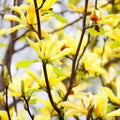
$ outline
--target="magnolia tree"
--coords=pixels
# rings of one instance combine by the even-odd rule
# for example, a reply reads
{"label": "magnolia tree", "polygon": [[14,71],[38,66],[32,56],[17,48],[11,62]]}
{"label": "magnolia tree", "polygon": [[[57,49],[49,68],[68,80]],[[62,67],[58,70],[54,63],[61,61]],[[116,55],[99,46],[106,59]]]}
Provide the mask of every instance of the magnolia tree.
{"label": "magnolia tree", "polygon": [[[120,0],[46,0],[13,0],[9,1],[5,0],[0,0],[0,20],[1,24],[0,33],[0,70],[1,74],[0,79],[0,119],[3,120],[74,120],[119,120],[120,112],[120,69],[119,71],[120,50]],[[17,73],[22,70],[22,75]],[[25,58],[21,57],[26,54]],[[15,59],[14,55],[18,56]]]}

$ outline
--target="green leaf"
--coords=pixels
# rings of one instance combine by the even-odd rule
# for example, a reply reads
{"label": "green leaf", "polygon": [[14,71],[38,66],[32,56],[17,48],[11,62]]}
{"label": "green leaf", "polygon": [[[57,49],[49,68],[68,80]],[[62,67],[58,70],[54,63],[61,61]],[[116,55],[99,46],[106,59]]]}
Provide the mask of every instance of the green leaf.
{"label": "green leaf", "polygon": [[108,114],[111,110],[112,111],[115,107],[115,106],[111,104],[108,104],[107,109]]}
{"label": "green leaf", "polygon": [[120,47],[120,42],[118,41],[114,41],[116,42],[113,42],[110,46],[112,49]]}
{"label": "green leaf", "polygon": [[38,100],[34,99],[30,99],[29,102],[29,104],[36,104],[36,101]]}
{"label": "green leaf", "polygon": [[59,76],[64,76],[65,75],[62,70],[57,67],[53,65],[53,69],[56,75]]}
{"label": "green leaf", "polygon": [[0,43],[0,47],[4,47],[8,45],[4,43]]}
{"label": "green leaf", "polygon": [[120,76],[120,70],[119,70],[117,72]]}
{"label": "green leaf", "polygon": [[16,67],[21,68],[29,67],[32,63],[37,62],[39,61],[36,60],[24,60],[20,61],[16,63]]}
{"label": "green leaf", "polygon": [[71,4],[76,5],[81,1],[79,0],[69,0],[70,5]]}
{"label": "green leaf", "polygon": [[57,20],[63,23],[67,23],[68,21],[66,18],[60,15],[55,13],[54,15]]}
{"label": "green leaf", "polygon": [[102,26],[95,25],[94,27],[88,29],[88,32],[92,35],[103,35],[104,34],[104,30]]}

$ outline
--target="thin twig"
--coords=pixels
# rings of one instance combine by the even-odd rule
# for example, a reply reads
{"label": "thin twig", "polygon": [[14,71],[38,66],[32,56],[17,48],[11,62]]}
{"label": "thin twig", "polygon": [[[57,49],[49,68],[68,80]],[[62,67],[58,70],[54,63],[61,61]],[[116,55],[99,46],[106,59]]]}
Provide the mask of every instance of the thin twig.
{"label": "thin twig", "polygon": [[38,1],[34,0],[34,4],[36,13],[37,24],[38,28],[38,36],[40,40],[42,39],[41,28],[40,18],[38,4],[37,6],[37,2]]}
{"label": "thin twig", "polygon": [[5,94],[6,100],[5,109],[6,109],[8,116],[9,120],[11,120],[9,109],[8,104],[8,86],[6,86],[6,91],[5,92],[6,96]]}
{"label": "thin twig", "polygon": [[99,1],[95,0],[95,8],[97,11],[97,2]]}
{"label": "thin twig", "polygon": [[30,29],[26,31],[21,35],[20,36],[13,39],[11,40],[15,42],[21,38],[28,32],[30,31]]}
{"label": "thin twig", "polygon": [[86,28],[85,30],[86,26],[86,20],[87,12],[88,0],[85,0],[85,8],[84,6],[85,10],[84,8],[83,22],[82,27],[82,31],[79,43],[77,48],[76,53],[73,60],[72,66],[72,70],[71,74],[69,87],[66,94],[65,95],[63,99],[63,101],[66,101],[72,88],[75,77],[76,72],[75,69],[76,62],[79,52],[80,48],[84,35]]}
{"label": "thin twig", "polygon": [[43,60],[42,64],[45,78],[46,86],[47,91],[49,98],[50,102],[52,106],[58,114],[59,116],[59,120],[63,120],[64,115],[63,115],[61,111],[56,105],[53,99],[52,94],[50,88],[50,84],[49,83],[47,71],[46,66],[46,64]]}
{"label": "thin twig", "polygon": [[24,46],[16,50],[14,50],[14,53],[18,52],[26,48],[27,47],[29,47],[29,44],[25,44]]}
{"label": "thin twig", "polygon": [[88,40],[86,46],[84,47],[82,52],[78,59],[76,67],[76,71],[78,68],[80,59],[81,59],[84,54],[87,47],[90,41],[90,34],[88,34]]}
{"label": "thin twig", "polygon": [[38,10],[42,8],[46,0],[43,0],[42,4],[41,5],[38,9]]}
{"label": "thin twig", "polygon": [[69,23],[66,25],[51,32],[48,33],[52,34],[59,31],[64,29],[70,26],[79,21],[84,17],[80,16],[79,18],[75,20],[70,23]]}
{"label": "thin twig", "polygon": [[25,102],[25,103],[27,106],[26,107],[28,108],[25,108],[27,111],[32,120],[34,120],[34,115],[32,115],[29,107],[29,104],[25,96],[22,96]]}

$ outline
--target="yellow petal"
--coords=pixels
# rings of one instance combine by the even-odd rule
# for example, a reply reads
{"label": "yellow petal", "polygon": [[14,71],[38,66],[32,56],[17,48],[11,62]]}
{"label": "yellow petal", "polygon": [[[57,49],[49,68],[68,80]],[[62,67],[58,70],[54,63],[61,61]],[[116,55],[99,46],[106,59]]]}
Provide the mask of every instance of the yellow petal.
{"label": "yellow petal", "polygon": [[30,5],[29,6],[27,12],[28,24],[32,25],[30,24],[36,24],[37,20],[36,19],[36,14],[34,6],[34,4]]}
{"label": "yellow petal", "polygon": [[7,112],[3,110],[0,110],[0,119],[3,120],[9,120],[8,117]]}
{"label": "yellow petal", "polygon": [[119,28],[115,28],[115,29],[111,31],[106,33],[107,36],[115,40],[120,41],[120,29]]}
{"label": "yellow petal", "polygon": [[65,49],[55,56],[51,57],[50,60],[51,61],[53,61],[62,57],[66,55],[70,54],[71,50],[70,48],[67,48]]}
{"label": "yellow petal", "polygon": [[46,0],[42,8],[42,10],[49,10],[47,9],[51,8],[51,6],[58,0]]}
{"label": "yellow petal", "polygon": [[9,34],[14,32],[22,28],[26,28],[26,25],[20,24],[21,25],[16,25],[18,26],[13,27],[9,30],[8,31]]}
{"label": "yellow petal", "polygon": [[36,51],[40,58],[43,59],[44,57],[40,50],[40,48],[37,43],[35,43],[28,38],[27,37],[28,42],[32,48]]}
{"label": "yellow petal", "polygon": [[105,115],[105,118],[108,118],[116,116],[120,116],[120,109],[116,110],[115,110]]}
{"label": "yellow petal", "polygon": [[50,82],[50,86],[53,86],[60,82],[66,78],[66,76],[61,76],[63,77],[60,77],[56,79],[52,79]]}
{"label": "yellow petal", "polygon": [[43,30],[41,30],[42,34],[42,36],[46,39],[44,40],[49,41],[50,39],[50,34],[49,34]]}
{"label": "yellow petal", "polygon": [[0,29],[0,36],[3,36],[7,31],[7,29]]}
{"label": "yellow petal", "polygon": [[51,120],[50,115],[51,114],[44,114],[42,115],[37,115],[35,116],[35,120]]}
{"label": "yellow petal", "polygon": [[102,18],[102,19],[98,21],[98,24],[108,24],[112,26],[114,26],[118,23],[120,19],[120,15],[118,14],[110,14],[106,16]]}
{"label": "yellow petal", "polygon": [[41,21],[45,21],[51,19],[53,15],[51,14],[46,14],[43,16],[41,16]]}
{"label": "yellow petal", "polygon": [[118,79],[117,77],[116,84],[117,97],[120,99],[120,76]]}
{"label": "yellow petal", "polygon": [[120,104],[120,98],[118,98],[113,94],[112,90],[106,87],[102,87],[102,89],[108,93],[108,96],[112,102],[119,104]]}
{"label": "yellow petal", "polygon": [[29,70],[27,70],[27,73],[38,83],[40,87],[44,86],[44,85],[43,81],[39,79],[39,78],[33,71]]}
{"label": "yellow petal", "polygon": [[21,20],[19,19],[20,18],[14,15],[5,15],[4,18],[6,20],[19,22],[20,24]]}
{"label": "yellow petal", "polygon": [[108,101],[107,96],[107,92],[102,89],[101,90],[99,94],[95,96],[95,99],[97,103],[97,105],[95,109],[95,112],[98,117],[103,117],[107,112],[107,99]]}
{"label": "yellow petal", "polygon": [[25,16],[21,9],[19,8],[21,7],[15,6],[14,5],[13,10],[19,14],[20,16],[20,17],[25,24],[27,23],[26,20]]}

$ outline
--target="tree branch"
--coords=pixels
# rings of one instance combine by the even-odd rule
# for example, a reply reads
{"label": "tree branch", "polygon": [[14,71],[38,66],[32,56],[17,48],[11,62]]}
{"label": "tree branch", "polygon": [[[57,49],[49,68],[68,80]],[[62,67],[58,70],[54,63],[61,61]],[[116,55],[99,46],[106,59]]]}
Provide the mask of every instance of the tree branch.
{"label": "tree branch", "polygon": [[40,40],[42,39],[41,30],[41,25],[40,20],[39,9],[37,3],[37,2],[38,1],[34,0],[34,4],[36,13],[37,24],[38,28],[38,36]]}
{"label": "tree branch", "polygon": [[76,71],[75,72],[76,61],[79,53],[80,47],[81,46],[84,35],[86,28],[85,30],[86,26],[86,20],[87,12],[88,0],[85,0],[85,5],[84,9],[85,7],[84,11],[83,18],[82,31],[79,43],[77,48],[76,53],[74,57],[72,65],[72,69],[71,74],[69,87],[66,94],[65,95],[63,99],[63,101],[66,101],[68,97],[71,90],[72,90],[74,79],[75,79]]}
{"label": "tree branch", "polygon": [[43,61],[42,63],[44,74],[46,85],[46,87],[48,95],[50,101],[52,106],[56,112],[57,112],[59,116],[59,120],[63,120],[64,114],[62,114],[62,112],[56,105],[53,99],[52,94],[50,88],[50,86],[47,73],[46,62]]}

